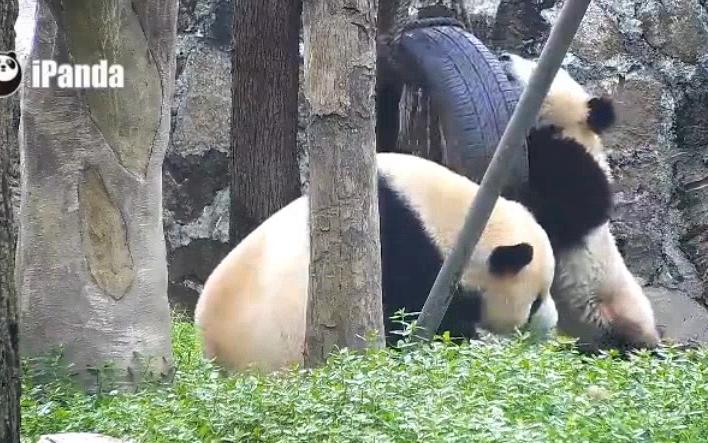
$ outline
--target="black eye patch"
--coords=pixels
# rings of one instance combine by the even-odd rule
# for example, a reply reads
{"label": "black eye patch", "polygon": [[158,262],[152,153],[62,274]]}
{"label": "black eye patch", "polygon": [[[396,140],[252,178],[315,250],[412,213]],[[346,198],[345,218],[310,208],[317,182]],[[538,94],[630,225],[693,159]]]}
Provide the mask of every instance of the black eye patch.
{"label": "black eye patch", "polygon": [[488,259],[489,272],[496,276],[515,275],[532,261],[533,257],[533,247],[527,243],[522,243],[512,246],[499,246],[494,249]]}
{"label": "black eye patch", "polygon": [[14,60],[10,59],[9,58],[6,62],[6,64],[9,68],[14,69],[16,66],[16,64]]}

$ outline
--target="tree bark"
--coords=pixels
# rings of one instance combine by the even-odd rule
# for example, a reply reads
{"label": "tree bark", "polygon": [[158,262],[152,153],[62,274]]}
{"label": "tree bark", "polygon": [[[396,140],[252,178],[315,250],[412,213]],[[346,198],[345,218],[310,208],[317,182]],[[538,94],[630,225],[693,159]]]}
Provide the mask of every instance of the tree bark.
{"label": "tree bark", "polygon": [[110,363],[116,372],[112,376],[121,387],[131,387],[145,376],[167,375],[172,366],[165,247],[162,223],[162,167],[170,126],[170,109],[174,87],[177,2],[166,0],[77,0],[69,4],[55,0],[40,1],[31,59],[51,59],[61,63],[97,64],[101,58],[125,68],[125,86],[120,89],[60,89],[53,80],[49,89],[27,88],[24,95],[21,134],[23,186],[21,200],[18,270],[20,283],[21,349],[25,356],[38,356],[62,346],[64,356],[77,372],[77,380],[92,390],[102,374],[95,372]]}
{"label": "tree bark", "polygon": [[[18,343],[18,330],[14,273],[14,260],[16,235],[10,182],[16,178],[17,168],[17,140],[19,103],[18,94],[0,99],[0,441],[10,443],[19,442],[20,430],[20,377]],[[15,46],[15,36],[14,27],[18,12],[18,4],[16,0],[7,0],[0,3],[0,50],[12,50]]]}
{"label": "tree bark", "polygon": [[[233,169],[231,195],[230,242],[235,245],[272,214],[300,195],[300,183],[297,153],[299,39],[301,0],[237,0],[235,4],[233,32],[234,36],[232,65],[233,119],[232,129]],[[257,30],[268,29],[267,38]]]}
{"label": "tree bark", "polygon": [[383,320],[381,298],[380,252],[375,150],[375,36],[376,4],[375,0],[309,0],[304,8],[305,62],[305,94],[310,105],[311,115],[307,131],[310,150],[310,213],[311,252],[308,315],[305,354],[305,365],[312,366],[322,363],[335,346],[358,349],[369,345],[383,346]]}

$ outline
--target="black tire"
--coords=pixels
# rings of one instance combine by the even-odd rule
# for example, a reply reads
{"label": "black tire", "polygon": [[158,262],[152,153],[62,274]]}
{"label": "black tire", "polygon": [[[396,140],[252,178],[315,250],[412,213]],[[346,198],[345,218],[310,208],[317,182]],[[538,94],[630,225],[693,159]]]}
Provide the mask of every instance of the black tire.
{"label": "black tire", "polygon": [[[402,78],[408,83],[426,89],[441,117],[445,140],[445,158],[448,167],[479,182],[487,168],[507,124],[520,97],[520,88],[509,80],[498,58],[475,36],[458,26],[439,24],[439,21],[430,21],[427,27],[424,23],[407,27],[393,42],[392,53]],[[517,156],[503,193],[511,197],[517,195],[528,183],[528,155],[525,143],[522,149],[523,153]]]}

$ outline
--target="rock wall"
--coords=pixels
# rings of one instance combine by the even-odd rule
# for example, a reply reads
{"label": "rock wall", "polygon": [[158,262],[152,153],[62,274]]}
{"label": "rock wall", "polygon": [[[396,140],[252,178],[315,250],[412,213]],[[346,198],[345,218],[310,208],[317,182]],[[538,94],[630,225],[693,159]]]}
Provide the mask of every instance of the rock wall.
{"label": "rock wall", "polygon": [[[176,93],[173,108],[172,138],[163,168],[165,225],[169,270],[169,296],[171,304],[187,311],[192,311],[205,280],[213,269],[230,250],[228,234],[229,230],[230,183],[231,69],[230,53],[233,16],[233,3],[229,0],[181,0],[178,22]],[[301,90],[299,101],[298,157],[301,167],[301,185],[307,189],[307,160],[304,128],[309,111]]]}
{"label": "rock wall", "polygon": [[167,243],[170,303],[192,310],[205,279],[228,251],[230,142],[231,108],[231,66],[229,49],[231,45],[232,5],[229,0],[180,0],[178,24],[176,94],[172,111],[173,119],[172,136],[163,168],[164,224]]}

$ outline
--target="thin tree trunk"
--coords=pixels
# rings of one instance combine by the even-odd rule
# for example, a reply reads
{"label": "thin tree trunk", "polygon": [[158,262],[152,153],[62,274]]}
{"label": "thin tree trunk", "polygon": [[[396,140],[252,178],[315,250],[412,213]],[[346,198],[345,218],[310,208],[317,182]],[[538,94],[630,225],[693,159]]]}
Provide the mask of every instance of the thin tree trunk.
{"label": "thin tree trunk", "polygon": [[[230,241],[235,245],[272,214],[300,195],[300,183],[297,153],[299,35],[301,4],[300,0],[236,0],[233,29],[234,39],[232,64],[233,120],[232,129],[233,169],[231,195]],[[260,30],[268,30],[266,35]]]}
{"label": "thin tree trunk", "polygon": [[174,87],[177,2],[170,0],[76,0],[69,3],[56,0],[44,0],[39,2],[37,26],[31,59],[51,59],[61,63],[97,64],[101,58],[125,68],[125,86],[120,89],[59,89],[55,80],[48,89],[27,88],[24,94],[21,135],[23,187],[21,201],[18,265],[20,287],[21,351],[28,356],[42,355],[62,345],[67,363],[72,363],[85,387],[93,389],[101,375],[94,371],[110,363],[115,369],[114,380],[127,388],[149,374],[166,375],[172,368],[165,245],[162,224],[162,167],[170,126],[170,107]]}
{"label": "thin tree trunk", "polygon": [[[19,103],[18,94],[11,97],[0,98],[0,442],[14,443],[19,442],[20,422],[20,378],[18,344],[18,332],[15,285],[14,280],[15,228],[10,181],[16,178],[17,158],[17,139]],[[4,0],[0,5],[0,48],[9,50],[15,47],[15,36],[14,27],[18,12],[18,4],[16,0]]]}
{"label": "thin tree trunk", "polygon": [[383,346],[383,318],[382,314],[378,201],[376,189],[375,134],[375,38],[376,0],[308,0],[304,8],[305,60],[305,93],[311,109],[311,120],[307,130],[310,149],[310,200],[311,250],[309,296],[305,353],[305,363],[309,366],[320,364],[335,347],[363,348],[368,345]]}

